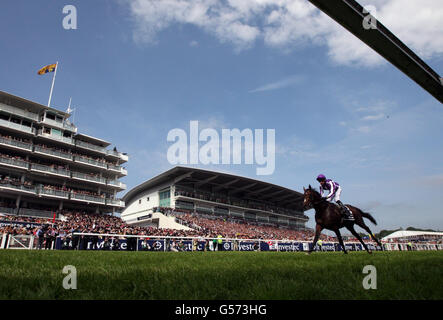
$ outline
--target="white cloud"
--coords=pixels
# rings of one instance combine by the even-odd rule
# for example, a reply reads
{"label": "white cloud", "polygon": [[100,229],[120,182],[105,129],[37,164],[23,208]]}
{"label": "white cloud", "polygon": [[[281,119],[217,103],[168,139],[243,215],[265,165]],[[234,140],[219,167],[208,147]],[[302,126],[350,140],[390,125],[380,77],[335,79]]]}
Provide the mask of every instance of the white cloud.
{"label": "white cloud", "polygon": [[368,115],[362,118],[362,120],[367,121],[374,121],[382,119],[386,116],[384,113],[378,113],[380,114],[372,115]]}
{"label": "white cloud", "polygon": [[371,131],[371,127],[367,126],[361,126],[356,129],[356,130],[361,133],[369,133]]}
{"label": "white cloud", "polygon": [[[159,32],[173,25],[188,24],[195,26],[216,37],[220,42],[232,44],[236,50],[244,50],[250,48],[259,40],[272,47],[292,49],[302,45],[322,45],[327,47],[329,56],[334,63],[345,65],[375,66],[382,64],[385,60],[338,24],[307,1],[303,0],[182,0],[121,0],[129,5],[130,11],[136,22],[136,29],[134,33],[134,39],[139,42],[156,42]],[[405,43],[425,58],[443,55],[443,29],[440,24],[443,19],[443,2],[434,0],[360,0],[361,5],[373,5],[376,9],[376,17]]]}
{"label": "white cloud", "polygon": [[274,90],[283,88],[299,84],[303,81],[303,77],[295,75],[295,76],[288,77],[281,80],[263,85],[249,91],[251,93],[257,92]]}

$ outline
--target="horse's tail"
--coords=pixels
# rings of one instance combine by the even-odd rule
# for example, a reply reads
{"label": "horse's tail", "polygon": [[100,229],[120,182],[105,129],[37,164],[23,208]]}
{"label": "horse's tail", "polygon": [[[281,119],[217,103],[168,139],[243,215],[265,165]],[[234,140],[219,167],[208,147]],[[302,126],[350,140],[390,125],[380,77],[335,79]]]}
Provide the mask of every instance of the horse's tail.
{"label": "horse's tail", "polygon": [[362,217],[369,219],[374,225],[377,225],[377,223],[375,219],[370,213],[364,212],[360,210]]}

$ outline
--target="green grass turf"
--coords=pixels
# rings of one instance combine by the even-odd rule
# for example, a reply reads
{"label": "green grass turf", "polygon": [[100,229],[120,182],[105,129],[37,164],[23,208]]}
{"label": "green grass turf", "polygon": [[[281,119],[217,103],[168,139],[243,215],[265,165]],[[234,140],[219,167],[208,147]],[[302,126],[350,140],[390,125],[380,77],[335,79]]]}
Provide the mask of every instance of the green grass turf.
{"label": "green grass turf", "polygon": [[[278,299],[443,299],[443,252],[435,251],[405,252],[374,252],[371,256],[365,252],[335,253],[314,253],[310,256],[303,253],[261,252],[132,252],[50,251],[0,250],[0,299],[210,299],[263,299],[267,300]],[[374,265],[377,270],[377,290],[364,290],[362,283],[365,276],[362,272],[364,265]],[[62,285],[65,275],[61,272],[65,265],[74,265],[77,270],[77,290],[65,290]]]}

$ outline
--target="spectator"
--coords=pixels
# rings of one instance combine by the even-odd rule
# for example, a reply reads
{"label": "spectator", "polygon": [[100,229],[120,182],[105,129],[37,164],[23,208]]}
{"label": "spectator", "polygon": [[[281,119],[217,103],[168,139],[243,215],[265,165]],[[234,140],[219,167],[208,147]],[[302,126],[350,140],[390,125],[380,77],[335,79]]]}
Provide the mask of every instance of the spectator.
{"label": "spectator", "polygon": [[223,247],[222,244],[223,242],[222,237],[223,239],[222,235],[219,234],[217,237],[217,242],[218,246],[217,250],[220,251],[224,250],[223,249]]}
{"label": "spectator", "polygon": [[45,241],[46,226],[44,225],[40,227],[37,232],[36,235],[38,238],[38,244],[37,249],[40,250],[42,249],[44,241]]}

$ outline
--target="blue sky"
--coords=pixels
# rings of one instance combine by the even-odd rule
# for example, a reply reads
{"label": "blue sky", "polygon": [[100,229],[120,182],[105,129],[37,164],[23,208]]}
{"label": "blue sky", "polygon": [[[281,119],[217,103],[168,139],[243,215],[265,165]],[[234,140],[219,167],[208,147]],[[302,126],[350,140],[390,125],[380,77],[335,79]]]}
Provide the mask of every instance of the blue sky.
{"label": "blue sky", "polygon": [[[198,120],[202,128],[276,129],[276,165],[274,175],[256,176],[256,165],[213,165],[200,167],[229,172],[267,181],[300,191],[309,184],[316,186],[315,176],[321,172],[338,181],[343,187],[342,200],[372,212],[380,224],[374,230],[411,226],[443,229],[442,201],[443,173],[443,130],[443,106],[416,84],[365,46],[306,1],[298,0],[259,1],[171,0],[57,1],[53,0],[29,1],[3,1],[0,7],[1,68],[0,89],[47,105],[52,75],[37,76],[37,69],[59,60],[52,105],[65,111],[70,97],[76,110],[74,121],[80,132],[108,140],[120,150],[129,154],[128,176],[122,180],[131,188],[171,167],[166,158],[168,148],[167,135],[171,129],[181,128],[189,132],[189,120]],[[379,19],[424,58],[440,75],[443,69],[443,32],[441,28],[443,4],[429,1],[374,0],[361,3],[374,5]],[[73,4],[77,10],[77,30],[65,30],[62,25],[64,5]],[[313,217],[312,209],[306,215]]]}

